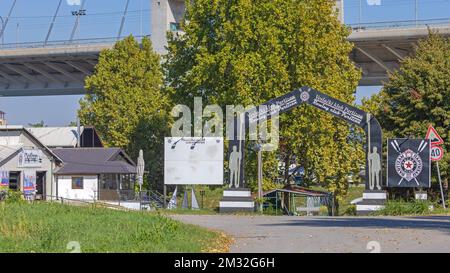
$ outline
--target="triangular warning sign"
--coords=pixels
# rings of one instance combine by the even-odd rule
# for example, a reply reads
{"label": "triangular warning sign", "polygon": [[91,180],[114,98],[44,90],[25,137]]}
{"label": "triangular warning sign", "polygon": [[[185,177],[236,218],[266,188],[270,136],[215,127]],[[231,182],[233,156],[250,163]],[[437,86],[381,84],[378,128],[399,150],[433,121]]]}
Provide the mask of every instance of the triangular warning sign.
{"label": "triangular warning sign", "polygon": [[430,125],[427,132],[426,137],[426,139],[430,139],[431,141],[431,145],[440,145],[444,144],[444,142],[442,138],[439,135],[435,129],[432,125]]}

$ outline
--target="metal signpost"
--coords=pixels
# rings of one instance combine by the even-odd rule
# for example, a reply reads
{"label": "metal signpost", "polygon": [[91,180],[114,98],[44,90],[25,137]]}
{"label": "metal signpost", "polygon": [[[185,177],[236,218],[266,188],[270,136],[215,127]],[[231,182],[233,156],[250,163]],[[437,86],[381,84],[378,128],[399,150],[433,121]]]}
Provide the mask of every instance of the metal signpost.
{"label": "metal signpost", "polygon": [[446,209],[445,199],[439,166],[439,161],[442,159],[444,152],[443,148],[439,145],[445,144],[443,140],[439,135],[436,130],[432,125],[429,125],[428,130],[426,135],[426,139],[429,139],[432,147],[431,149],[431,153],[430,158],[431,160],[436,162],[437,171],[438,175],[438,179],[440,187],[442,203],[444,209]]}

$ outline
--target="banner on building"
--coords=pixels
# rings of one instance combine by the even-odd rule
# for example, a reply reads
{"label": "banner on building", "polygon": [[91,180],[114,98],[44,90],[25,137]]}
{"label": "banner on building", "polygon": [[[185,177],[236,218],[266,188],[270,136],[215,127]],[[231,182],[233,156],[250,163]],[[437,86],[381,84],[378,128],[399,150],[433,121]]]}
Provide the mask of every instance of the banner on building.
{"label": "banner on building", "polygon": [[36,186],[36,172],[34,171],[24,171],[24,178],[23,193],[26,195],[30,195],[35,194]]}
{"label": "banner on building", "polygon": [[429,188],[431,185],[430,150],[430,139],[388,139],[388,153],[387,184],[388,187],[402,187],[425,188]]}
{"label": "banner on building", "polygon": [[42,152],[41,150],[33,149],[23,149],[19,154],[18,167],[24,168],[31,167],[41,167],[42,165]]}
{"label": "banner on building", "polygon": [[6,171],[0,170],[0,187],[8,187],[9,185],[9,171]]}

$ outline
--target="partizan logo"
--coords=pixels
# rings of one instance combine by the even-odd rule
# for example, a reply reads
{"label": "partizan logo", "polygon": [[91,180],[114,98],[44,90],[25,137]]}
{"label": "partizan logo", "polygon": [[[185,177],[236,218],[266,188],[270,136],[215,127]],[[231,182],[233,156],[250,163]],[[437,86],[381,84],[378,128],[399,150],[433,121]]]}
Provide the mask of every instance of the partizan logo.
{"label": "partizan logo", "polygon": [[310,97],[309,93],[307,91],[303,91],[300,96],[301,100],[304,102],[308,101]]}
{"label": "partizan logo", "polygon": [[407,180],[409,182],[414,179],[419,186],[419,183],[416,178],[419,176],[422,171],[423,167],[423,163],[421,157],[416,153],[409,149],[402,153],[398,156],[395,162],[395,167],[396,171],[402,179],[400,180],[399,185],[400,185],[403,179]]}

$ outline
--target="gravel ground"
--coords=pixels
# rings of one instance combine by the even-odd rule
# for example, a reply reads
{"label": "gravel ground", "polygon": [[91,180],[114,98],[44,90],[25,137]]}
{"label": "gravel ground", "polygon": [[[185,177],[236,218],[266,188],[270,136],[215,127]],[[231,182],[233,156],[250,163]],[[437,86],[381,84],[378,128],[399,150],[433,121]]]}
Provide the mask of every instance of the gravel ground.
{"label": "gravel ground", "polygon": [[248,216],[226,215],[172,215],[171,217],[186,223],[194,224],[213,229],[220,230],[233,237],[235,241],[231,248],[231,252],[265,252],[269,253],[276,252],[312,252],[316,253],[327,252],[370,252],[374,251],[387,252],[443,252],[450,253],[450,216],[398,217],[302,217],[276,216]]}

